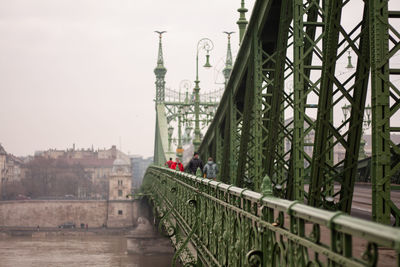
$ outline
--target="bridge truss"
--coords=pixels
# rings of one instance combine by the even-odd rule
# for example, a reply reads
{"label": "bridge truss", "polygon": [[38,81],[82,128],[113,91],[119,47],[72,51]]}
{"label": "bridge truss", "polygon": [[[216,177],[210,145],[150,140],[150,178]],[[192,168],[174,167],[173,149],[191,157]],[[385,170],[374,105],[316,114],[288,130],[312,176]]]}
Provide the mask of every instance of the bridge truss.
{"label": "bridge truss", "polygon": [[[400,130],[400,95],[398,77],[400,70],[394,67],[394,57],[400,48],[399,20],[400,11],[388,10],[388,1],[358,1],[358,18],[354,13],[355,1],[284,0],[280,1],[257,1],[228,83],[215,117],[200,147],[201,157],[214,156],[221,167],[220,181],[251,189],[259,192],[262,180],[267,175],[272,180],[277,196],[306,202],[315,207],[333,208],[350,213],[359,156],[365,107],[371,104],[372,116],[372,155],[373,219],[380,222],[389,223],[391,214],[398,216],[399,210],[390,199],[390,177],[400,170],[400,162],[390,162],[392,153],[400,154],[400,150],[391,139],[392,134]],[[349,61],[348,51],[356,61],[354,71],[343,68]],[[345,158],[338,160],[332,158],[336,149],[344,150]],[[343,106],[350,106],[350,115],[345,119],[341,116]],[[304,182],[310,183],[308,193],[304,189]],[[334,191],[334,183],[339,184],[339,191]],[[347,21],[349,16],[354,16],[352,22]]]}
{"label": "bridge truss", "polygon": [[[335,219],[338,214],[326,210],[333,210],[350,214],[355,182],[357,178],[367,106],[371,107],[372,154],[371,159],[372,205],[372,217],[374,221],[389,225],[394,217],[396,227],[400,225],[400,211],[390,198],[390,180],[400,169],[399,155],[400,147],[393,141],[393,134],[400,132],[400,67],[396,68],[396,61],[400,48],[400,11],[394,9],[387,0],[325,0],[257,0],[229,79],[217,110],[199,148],[202,160],[212,156],[220,167],[219,184],[156,167],[150,167],[146,175],[147,187],[167,230],[182,232],[195,247],[202,262],[214,265],[242,266],[246,261],[262,255],[261,262],[279,262],[283,265],[296,265],[299,261],[303,267],[310,263],[320,264],[318,259],[323,253],[326,265],[377,265],[374,261],[377,246],[387,246],[398,250],[399,231],[395,229],[365,222],[346,216]],[[155,160],[156,165],[162,165],[169,156],[166,149],[167,123],[164,103],[157,102],[157,114]],[[355,259],[351,247],[353,236],[366,239],[366,249],[364,259]],[[319,242],[320,227],[328,228],[331,245],[324,246]],[[264,198],[270,183],[274,197]],[[334,154],[338,150],[343,151],[344,157],[335,159]],[[341,116],[343,107],[350,111],[348,116]],[[364,229],[357,232],[357,225],[366,225]],[[187,200],[194,207],[191,211],[186,205]],[[307,225],[313,225],[307,236]],[[387,233],[397,240],[389,241]],[[286,229],[282,221],[290,221]],[[380,233],[373,232],[373,228],[379,229]]]}

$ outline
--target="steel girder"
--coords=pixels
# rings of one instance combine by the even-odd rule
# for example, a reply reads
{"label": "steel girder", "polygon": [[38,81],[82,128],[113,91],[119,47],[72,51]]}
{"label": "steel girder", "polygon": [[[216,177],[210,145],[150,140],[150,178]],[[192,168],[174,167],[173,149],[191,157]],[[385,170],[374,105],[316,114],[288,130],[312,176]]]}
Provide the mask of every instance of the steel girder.
{"label": "steel girder", "polygon": [[293,139],[291,149],[291,164],[292,168],[289,176],[292,186],[292,199],[303,200],[305,196],[304,193],[304,180],[310,176],[306,174],[305,168],[310,166],[311,162],[311,155],[306,150],[312,145],[314,140],[308,140],[308,136],[315,131],[315,122],[312,116],[312,112],[315,106],[309,99],[318,99],[321,67],[319,62],[313,61],[313,55],[319,57],[321,53],[320,47],[324,33],[322,30],[317,33],[317,29],[321,29],[324,25],[324,12],[319,5],[319,1],[309,1],[305,3],[303,0],[294,0],[293,5],[294,50],[293,53],[294,71],[293,75],[294,95],[293,134]]}
{"label": "steel girder", "polygon": [[290,45],[289,40],[292,36],[292,29],[290,26],[293,15],[291,1],[281,1],[279,21],[275,47],[269,51],[264,51],[268,57],[273,58],[267,65],[270,70],[264,71],[264,75],[269,75],[269,80],[273,82],[267,88],[267,96],[264,100],[270,108],[266,114],[267,118],[265,120],[266,131],[264,135],[265,141],[265,148],[264,152],[265,158],[263,166],[265,171],[264,174],[268,175],[272,180],[273,184],[277,185],[284,186],[287,180],[286,178],[289,170],[289,166],[287,159],[289,151],[285,152],[284,147],[285,140],[291,142],[292,136],[290,127],[290,123],[285,123],[285,111],[293,107],[292,93],[284,90],[285,80],[293,74],[293,65],[292,60],[286,55]]}
{"label": "steel girder", "polygon": [[[361,21],[348,31],[340,24],[342,11],[348,2],[332,1],[326,1],[325,5],[317,6],[321,17],[320,23],[316,20],[315,27],[319,25],[324,27],[322,38],[323,44],[316,47],[321,50],[318,56],[321,61],[321,78],[317,85],[318,100],[317,119],[315,123],[315,136],[311,166],[309,197],[309,204],[316,206],[323,206],[327,208],[335,208],[350,213],[355,180],[357,175],[357,167],[367,89],[369,69],[367,17],[366,7]],[[356,54],[358,59],[356,71],[344,77],[337,70],[337,63],[350,47]],[[341,121],[336,118],[338,112],[344,104],[351,106],[351,113],[349,118]],[[333,160],[333,151],[341,148],[344,152],[345,159]],[[333,181],[339,185],[339,190],[333,191]],[[335,205],[332,198],[336,198]],[[298,91],[300,97],[302,91]]]}
{"label": "steel girder", "polygon": [[400,34],[393,24],[395,19],[400,19],[400,11],[389,11],[388,6],[388,1],[378,0],[368,1],[369,7],[369,17],[370,47],[371,63],[372,129],[372,144],[373,148],[372,157],[372,199],[373,201],[372,212],[374,220],[384,223],[390,223],[390,217],[391,213],[397,218],[400,214],[399,210],[390,199],[390,182],[391,178],[400,168],[400,162],[391,164],[391,150],[395,155],[400,155],[400,151],[399,147],[395,145],[391,139],[391,133],[400,131],[399,123],[400,95],[399,87],[394,82],[394,77],[400,75],[400,70],[389,66],[394,55],[400,48]]}
{"label": "steel girder", "polygon": [[[200,148],[203,159],[213,153],[221,167],[220,180],[259,191],[263,179],[267,174],[272,181],[277,196],[304,201],[314,206],[340,210],[350,213],[362,137],[365,106],[368,101],[370,72],[372,77],[371,89],[373,152],[372,168],[373,196],[373,212],[375,220],[388,223],[392,212],[398,215],[398,209],[390,199],[390,177],[400,170],[399,163],[390,163],[391,153],[400,154],[400,150],[391,139],[391,133],[400,131],[399,125],[393,125],[399,116],[400,102],[400,90],[396,87],[393,76],[400,74],[400,70],[389,66],[390,60],[400,48],[399,41],[400,35],[390,21],[400,17],[400,12],[388,11],[386,0],[366,0],[359,20],[349,25],[342,22],[341,17],[349,13],[351,1],[339,1],[297,0],[277,1],[257,1],[223,97],[214,119]],[[345,70],[340,65],[345,59],[349,50],[357,61],[355,70]],[[350,116],[343,119],[341,114],[343,105],[350,106]],[[340,150],[346,156],[334,160],[332,152]],[[308,194],[304,189],[304,183],[310,182]]]}

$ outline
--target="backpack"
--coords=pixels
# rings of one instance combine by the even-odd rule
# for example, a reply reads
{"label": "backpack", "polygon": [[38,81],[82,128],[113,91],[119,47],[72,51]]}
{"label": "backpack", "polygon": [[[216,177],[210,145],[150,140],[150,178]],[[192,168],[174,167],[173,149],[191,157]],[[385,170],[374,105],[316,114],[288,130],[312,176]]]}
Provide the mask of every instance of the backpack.
{"label": "backpack", "polygon": [[217,167],[216,163],[211,164],[211,165],[207,163],[206,166],[206,176],[210,178],[215,178],[217,175]]}

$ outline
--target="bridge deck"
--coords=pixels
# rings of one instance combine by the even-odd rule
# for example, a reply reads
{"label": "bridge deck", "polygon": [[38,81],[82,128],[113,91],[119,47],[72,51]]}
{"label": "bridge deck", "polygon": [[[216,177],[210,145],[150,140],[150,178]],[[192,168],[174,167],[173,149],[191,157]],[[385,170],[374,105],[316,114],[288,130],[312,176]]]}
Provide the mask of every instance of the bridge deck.
{"label": "bridge deck", "polygon": [[[352,205],[351,215],[355,216],[355,217],[364,219],[368,220],[372,220],[372,191],[371,184],[367,183],[356,183],[354,190]],[[391,190],[391,200],[398,206],[400,206],[400,190]],[[335,192],[338,192],[340,189],[340,185],[335,185]],[[306,185],[304,190],[308,191],[308,185]],[[394,223],[394,218],[392,218],[392,223]],[[339,197],[334,198],[338,201]]]}

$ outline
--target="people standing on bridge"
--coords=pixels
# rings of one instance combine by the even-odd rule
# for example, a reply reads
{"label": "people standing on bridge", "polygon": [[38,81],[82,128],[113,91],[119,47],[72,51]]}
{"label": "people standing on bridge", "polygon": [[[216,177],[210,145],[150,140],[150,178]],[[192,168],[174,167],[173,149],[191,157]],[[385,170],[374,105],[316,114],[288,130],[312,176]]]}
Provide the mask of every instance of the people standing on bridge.
{"label": "people standing on bridge", "polygon": [[218,171],[218,167],[216,163],[214,163],[212,157],[210,157],[209,156],[208,161],[205,165],[203,169],[204,178],[211,179],[215,181],[217,176]]}
{"label": "people standing on bridge", "polygon": [[169,162],[168,160],[165,164],[166,167],[171,168],[171,167],[174,162],[173,163],[172,158],[169,158]]}
{"label": "people standing on bridge", "polygon": [[199,153],[197,152],[195,152],[193,158],[190,160],[188,168],[189,168],[189,173],[196,175],[196,172],[199,167],[202,172],[203,170],[203,163],[201,159],[199,157]]}
{"label": "people standing on bridge", "polygon": [[171,168],[171,169],[183,172],[184,171],[184,167],[182,163],[180,162],[179,158],[176,158],[176,161],[172,163]]}

